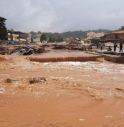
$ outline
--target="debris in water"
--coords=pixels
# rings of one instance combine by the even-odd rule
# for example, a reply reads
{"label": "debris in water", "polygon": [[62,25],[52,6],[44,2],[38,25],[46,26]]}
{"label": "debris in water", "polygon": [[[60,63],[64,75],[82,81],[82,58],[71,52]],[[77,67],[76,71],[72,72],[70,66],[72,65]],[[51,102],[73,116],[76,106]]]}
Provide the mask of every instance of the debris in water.
{"label": "debris in water", "polygon": [[5,92],[5,88],[0,88],[0,94],[6,93]]}
{"label": "debris in water", "polygon": [[14,84],[18,84],[19,80],[17,80],[8,78],[4,81],[7,83],[9,83],[12,84],[10,83]]}
{"label": "debris in water", "polygon": [[115,88],[116,90],[124,92],[124,89],[122,88]]}
{"label": "debris in water", "polygon": [[31,84],[40,83],[38,82],[46,81],[46,78],[44,77],[35,77],[31,79],[30,78],[29,83]]}

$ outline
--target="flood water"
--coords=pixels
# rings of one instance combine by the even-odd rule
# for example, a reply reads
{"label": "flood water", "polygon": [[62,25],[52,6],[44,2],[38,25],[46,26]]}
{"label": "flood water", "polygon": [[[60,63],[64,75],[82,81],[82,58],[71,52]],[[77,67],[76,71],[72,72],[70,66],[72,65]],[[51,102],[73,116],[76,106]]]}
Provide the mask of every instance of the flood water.
{"label": "flood water", "polygon": [[[16,57],[16,56],[3,62],[0,62],[0,126],[3,127],[76,127],[74,126],[83,127],[92,127],[90,126],[99,127],[123,127],[124,125],[124,75],[124,64],[117,64],[106,62],[66,62],[44,63],[32,62],[28,60],[23,57]],[[30,81],[33,79],[41,79],[41,77],[46,80],[42,80],[31,83]]]}

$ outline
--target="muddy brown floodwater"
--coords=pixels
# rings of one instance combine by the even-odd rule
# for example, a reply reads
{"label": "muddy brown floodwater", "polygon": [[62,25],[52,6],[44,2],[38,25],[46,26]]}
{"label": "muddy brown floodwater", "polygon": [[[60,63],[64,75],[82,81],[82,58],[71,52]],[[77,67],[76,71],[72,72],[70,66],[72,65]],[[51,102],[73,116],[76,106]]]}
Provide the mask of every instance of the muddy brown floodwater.
{"label": "muddy brown floodwater", "polygon": [[124,127],[124,64],[117,64],[106,62],[66,62],[44,63],[32,62],[24,57],[18,56],[6,56],[6,59],[2,59],[0,63],[0,127]]}

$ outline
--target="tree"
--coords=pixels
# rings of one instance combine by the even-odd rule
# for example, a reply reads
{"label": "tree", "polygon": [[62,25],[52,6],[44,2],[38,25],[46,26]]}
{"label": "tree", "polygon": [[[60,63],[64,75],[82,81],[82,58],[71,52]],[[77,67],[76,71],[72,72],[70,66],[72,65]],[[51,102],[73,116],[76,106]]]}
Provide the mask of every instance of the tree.
{"label": "tree", "polygon": [[51,42],[55,42],[57,40],[53,37],[49,37],[49,40],[47,41]]}
{"label": "tree", "polygon": [[59,36],[56,40],[58,42],[63,42],[63,38]]}
{"label": "tree", "polygon": [[40,38],[41,43],[45,41],[47,41],[47,36],[44,34],[42,34]]}
{"label": "tree", "polygon": [[0,39],[3,40],[7,40],[7,31],[6,24],[5,23],[6,19],[2,17],[0,17]]}
{"label": "tree", "polygon": [[37,34],[41,34],[40,30],[39,32],[38,30]]}
{"label": "tree", "polygon": [[31,38],[31,43],[34,43],[34,41],[32,37]]}

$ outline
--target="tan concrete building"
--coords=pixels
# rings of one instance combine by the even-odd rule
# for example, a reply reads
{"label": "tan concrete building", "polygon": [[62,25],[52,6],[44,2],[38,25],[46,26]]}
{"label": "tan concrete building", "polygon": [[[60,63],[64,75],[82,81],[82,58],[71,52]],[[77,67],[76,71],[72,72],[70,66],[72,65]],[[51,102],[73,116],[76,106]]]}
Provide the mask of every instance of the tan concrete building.
{"label": "tan concrete building", "polygon": [[90,40],[95,38],[99,38],[104,36],[106,34],[103,32],[88,32],[87,35],[87,39]]}
{"label": "tan concrete building", "polygon": [[115,31],[111,33],[105,34],[103,38],[105,40],[118,40],[119,39],[124,40],[124,30],[119,30],[121,31]]}
{"label": "tan concrete building", "polygon": [[8,36],[8,40],[15,41],[22,41],[23,42],[24,41],[25,43],[28,39],[29,35],[28,33],[18,32],[20,31],[15,31],[11,33],[9,31]]}

